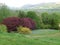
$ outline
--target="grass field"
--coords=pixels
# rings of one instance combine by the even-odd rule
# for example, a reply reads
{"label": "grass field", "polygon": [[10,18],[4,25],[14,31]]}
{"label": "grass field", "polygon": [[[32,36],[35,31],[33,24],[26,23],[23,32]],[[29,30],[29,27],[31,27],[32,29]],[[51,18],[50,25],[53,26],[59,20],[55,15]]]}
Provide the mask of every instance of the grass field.
{"label": "grass field", "polygon": [[15,33],[1,33],[0,31],[0,45],[60,45],[60,31],[59,30],[55,30],[45,29],[42,30],[42,29],[38,30],[33,30],[32,33],[33,34],[27,35]]}

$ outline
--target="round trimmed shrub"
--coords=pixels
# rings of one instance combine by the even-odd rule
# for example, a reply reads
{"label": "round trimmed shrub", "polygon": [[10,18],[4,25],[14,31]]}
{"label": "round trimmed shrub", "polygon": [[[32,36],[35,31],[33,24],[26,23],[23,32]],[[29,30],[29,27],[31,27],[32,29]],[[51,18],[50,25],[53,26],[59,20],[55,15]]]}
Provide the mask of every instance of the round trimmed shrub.
{"label": "round trimmed shrub", "polygon": [[31,32],[32,31],[28,28],[26,27],[19,26],[17,29],[18,32],[24,34],[30,34]]}
{"label": "round trimmed shrub", "polygon": [[5,18],[2,23],[7,26],[8,30],[8,32],[15,31],[17,31],[17,28],[20,24],[20,18],[16,17],[8,17],[10,18]]}
{"label": "round trimmed shrub", "polygon": [[0,32],[7,32],[7,28],[6,25],[0,24]]}

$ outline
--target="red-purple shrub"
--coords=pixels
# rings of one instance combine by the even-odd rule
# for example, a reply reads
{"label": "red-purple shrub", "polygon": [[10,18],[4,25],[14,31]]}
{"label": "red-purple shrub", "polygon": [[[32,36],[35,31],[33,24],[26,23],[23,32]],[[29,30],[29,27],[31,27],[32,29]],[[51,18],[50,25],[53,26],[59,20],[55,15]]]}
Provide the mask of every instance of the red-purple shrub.
{"label": "red-purple shrub", "polygon": [[15,31],[17,31],[17,27],[20,26],[27,27],[31,29],[35,29],[35,22],[30,18],[24,18],[12,17],[8,17],[10,18],[5,18],[2,23],[7,26],[8,30],[8,32]]}
{"label": "red-purple shrub", "polygon": [[16,17],[10,17],[5,19],[4,19],[2,23],[6,25],[8,29],[8,32],[14,31],[18,30],[16,29],[18,25],[19,27],[20,22],[20,18]]}
{"label": "red-purple shrub", "polygon": [[30,18],[21,18],[21,22],[20,20],[21,24],[20,25],[24,26],[22,27],[27,27],[31,29],[35,29],[35,22]]}

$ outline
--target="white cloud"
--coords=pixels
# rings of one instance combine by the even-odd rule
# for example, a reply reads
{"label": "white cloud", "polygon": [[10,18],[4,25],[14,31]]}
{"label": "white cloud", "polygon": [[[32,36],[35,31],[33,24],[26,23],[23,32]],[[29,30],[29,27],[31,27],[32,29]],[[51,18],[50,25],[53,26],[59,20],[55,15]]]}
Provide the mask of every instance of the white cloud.
{"label": "white cloud", "polygon": [[0,0],[0,3],[4,3],[9,6],[12,7],[20,7],[26,4],[36,4],[43,3],[54,2],[58,2],[56,3],[60,2],[60,0]]}

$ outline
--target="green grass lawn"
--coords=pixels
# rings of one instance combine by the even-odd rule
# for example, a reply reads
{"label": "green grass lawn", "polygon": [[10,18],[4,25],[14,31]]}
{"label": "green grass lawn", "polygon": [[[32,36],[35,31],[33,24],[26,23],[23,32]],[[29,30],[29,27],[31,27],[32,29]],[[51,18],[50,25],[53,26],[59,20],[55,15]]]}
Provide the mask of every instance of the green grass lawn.
{"label": "green grass lawn", "polygon": [[25,35],[17,33],[1,33],[0,31],[0,45],[60,45],[60,31],[59,30],[55,30],[45,29],[42,30],[42,29],[38,30],[34,30],[33,29],[32,34],[28,35]]}

